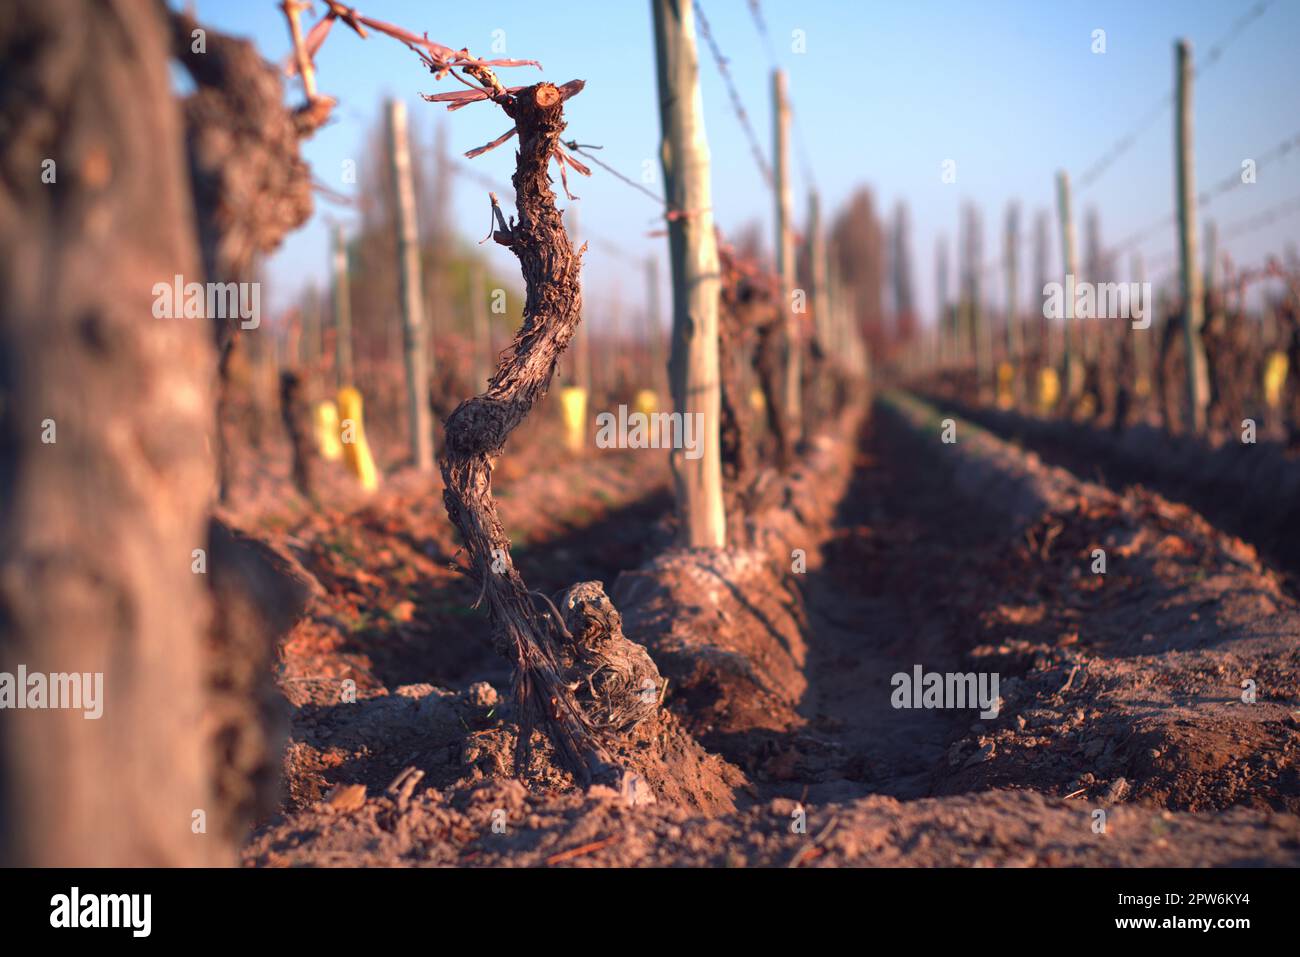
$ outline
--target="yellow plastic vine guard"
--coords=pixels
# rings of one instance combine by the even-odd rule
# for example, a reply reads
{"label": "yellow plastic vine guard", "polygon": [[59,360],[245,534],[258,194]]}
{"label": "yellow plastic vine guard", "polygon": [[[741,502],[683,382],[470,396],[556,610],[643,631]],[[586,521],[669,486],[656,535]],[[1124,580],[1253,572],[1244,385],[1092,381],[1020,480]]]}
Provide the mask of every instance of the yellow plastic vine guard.
{"label": "yellow plastic vine guard", "polygon": [[378,473],[365,434],[363,420],[363,402],[361,394],[356,388],[348,386],[339,390],[337,402],[339,419],[339,434],[345,462],[366,491],[374,491],[378,485]]}
{"label": "yellow plastic vine guard", "polygon": [[584,449],[587,413],[587,391],[581,387],[572,386],[561,389],[561,400],[565,425],[567,448],[573,452],[580,452]]}
{"label": "yellow plastic vine guard", "polygon": [[1270,352],[1267,358],[1264,375],[1264,390],[1268,408],[1276,409],[1281,405],[1283,390],[1289,371],[1289,360],[1287,354],[1281,351],[1275,350]]}
{"label": "yellow plastic vine guard", "polygon": [[333,400],[326,399],[315,405],[315,429],[318,446],[321,456],[328,461],[336,461],[343,457],[343,447],[340,441],[340,432],[338,408]]}
{"label": "yellow plastic vine guard", "polygon": [[1043,367],[1039,372],[1038,393],[1040,410],[1045,413],[1050,412],[1055,407],[1060,395],[1060,378],[1055,369],[1050,367]]}
{"label": "yellow plastic vine guard", "polygon": [[653,390],[647,389],[641,389],[635,394],[634,401],[634,411],[647,416],[653,415],[657,410],[657,395]]}

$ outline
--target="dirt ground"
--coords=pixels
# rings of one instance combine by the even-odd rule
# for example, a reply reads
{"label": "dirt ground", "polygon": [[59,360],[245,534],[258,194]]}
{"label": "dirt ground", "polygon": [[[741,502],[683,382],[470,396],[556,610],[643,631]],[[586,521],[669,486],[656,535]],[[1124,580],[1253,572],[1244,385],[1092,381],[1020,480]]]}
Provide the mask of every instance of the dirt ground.
{"label": "dirt ground", "polygon": [[[939,410],[889,396],[867,418],[848,416],[816,440],[791,475],[766,480],[749,547],[718,555],[673,550],[669,468],[660,452],[598,451],[571,458],[547,422],[532,423],[504,459],[495,484],[521,570],[531,586],[549,594],[580,580],[602,580],[622,613],[627,636],[646,645],[669,684],[662,714],[618,743],[618,755],[639,772],[619,788],[575,789],[540,737],[522,782],[514,778],[507,666],[492,653],[435,482],[398,471],[368,502],[336,475],[319,511],[285,493],[286,463],[248,477],[239,524],[292,553],[323,589],[281,647],[279,684],[291,713],[282,810],[255,828],[242,854],[247,866],[646,866],[1063,866],[1292,865],[1300,863],[1300,611],[1283,578],[1248,546],[1146,488],[1115,492],[1050,466],[962,421],[955,445],[941,443]],[[929,672],[997,672],[1002,703],[995,719],[969,709],[904,709],[891,704],[892,676],[919,665]],[[1106,551],[1106,574],[1092,571],[1098,547]]]}

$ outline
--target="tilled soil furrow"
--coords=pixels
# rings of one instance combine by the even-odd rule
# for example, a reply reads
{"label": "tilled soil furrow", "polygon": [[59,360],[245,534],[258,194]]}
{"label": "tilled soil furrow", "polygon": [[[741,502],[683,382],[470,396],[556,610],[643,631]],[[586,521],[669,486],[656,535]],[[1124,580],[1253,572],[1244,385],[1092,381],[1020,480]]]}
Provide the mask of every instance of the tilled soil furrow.
{"label": "tilled soil furrow", "polygon": [[[1000,517],[1005,533],[998,549],[981,556],[969,569],[977,588],[956,590],[955,599],[967,624],[962,640],[977,670],[999,672],[1004,708],[995,720],[977,722],[950,750],[951,772],[936,777],[937,794],[997,787],[1026,787],[1106,804],[1136,800],[1179,810],[1221,809],[1237,805],[1292,812],[1300,811],[1300,644],[1300,607],[1251,547],[1215,529],[1194,512],[1139,488],[1120,494],[1077,478],[935,408],[900,400],[897,413],[909,422],[931,461],[965,477],[965,499],[976,508],[985,490],[984,515]],[[939,435],[945,419],[955,427],[956,443],[944,445]]]}
{"label": "tilled soil furrow", "polygon": [[[412,795],[322,790],[347,776],[320,767],[318,796],[301,795],[295,810],[262,828],[245,849],[245,863],[265,866],[338,863],[560,866],[645,865],[1226,865],[1300,863],[1300,820],[1294,812],[1297,609],[1252,552],[1155,495],[1120,495],[1079,480],[957,420],[957,444],[941,443],[938,410],[901,400],[881,402],[846,468],[851,442],[822,448],[822,464],[790,482],[763,533],[766,544],[718,563],[671,551],[642,566],[613,592],[631,638],[645,641],[670,682],[665,754],[691,773],[649,805],[607,788],[580,794],[564,778],[533,767],[526,786],[511,777],[496,688],[482,683],[456,691],[418,684],[375,696],[318,751],[325,765],[341,746],[359,760],[376,750],[406,749],[428,776]],[[982,718],[976,705],[899,707],[895,676],[914,672],[998,675],[997,716]],[[783,570],[792,543],[809,549],[806,574]],[[1239,684],[1246,674],[1256,683],[1256,704],[1242,702]],[[821,489],[839,498],[833,510],[811,501]],[[1098,547],[1108,554],[1106,574],[1090,571]],[[601,550],[586,551],[573,533],[580,560],[600,563]],[[687,731],[728,760],[704,757]]]}

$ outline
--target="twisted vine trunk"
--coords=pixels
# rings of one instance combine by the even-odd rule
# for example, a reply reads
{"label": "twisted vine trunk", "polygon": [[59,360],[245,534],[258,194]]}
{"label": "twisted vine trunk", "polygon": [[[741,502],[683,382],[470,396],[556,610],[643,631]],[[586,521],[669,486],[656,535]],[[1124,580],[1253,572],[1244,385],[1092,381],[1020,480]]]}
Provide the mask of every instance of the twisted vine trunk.
{"label": "twisted vine trunk", "polygon": [[615,772],[611,756],[563,678],[559,639],[570,637],[550,601],[530,592],[510,558],[509,543],[491,493],[492,470],[509,436],[548,390],[559,357],[574,336],[581,317],[580,260],[567,235],[550,186],[548,163],[564,128],[562,92],[545,81],[498,101],[516,123],[520,143],[513,183],[517,193],[518,221],[507,225],[499,215],[494,239],[517,255],[527,287],[522,326],[501,359],[486,392],[462,402],[445,421],[446,446],[441,468],[447,514],[461,535],[492,622],[494,644],[514,665],[514,692],[520,726],[516,761],[526,767],[531,732],[536,724],[544,725],[564,763],[584,786]]}

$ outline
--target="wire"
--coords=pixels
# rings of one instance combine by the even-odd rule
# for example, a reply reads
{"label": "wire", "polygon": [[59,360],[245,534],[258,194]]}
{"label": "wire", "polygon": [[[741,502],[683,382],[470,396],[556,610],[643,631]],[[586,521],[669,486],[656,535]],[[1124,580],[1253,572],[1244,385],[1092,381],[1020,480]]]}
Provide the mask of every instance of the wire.
{"label": "wire", "polygon": [[602,148],[593,146],[579,144],[575,141],[570,141],[564,144],[566,148],[585,157],[622,182],[645,195],[667,210],[671,209],[665,199],[652,191],[642,184],[633,180],[593,155],[589,150]]}
{"label": "wire", "polygon": [[1227,226],[1220,234],[1220,241],[1233,239],[1258,230],[1300,210],[1300,194],[1265,212],[1236,222]]}
{"label": "wire", "polygon": [[[1165,229],[1177,225],[1177,212],[1168,212],[1106,250],[1108,257],[1137,248]],[[1203,209],[1220,197],[1246,184],[1239,169],[1197,195],[1197,209]],[[1300,148],[1300,133],[1296,133],[1262,154],[1255,162],[1256,171],[1272,162],[1288,155],[1292,150]]]}
{"label": "wire", "polygon": [[[1201,192],[1198,197],[1198,205],[1202,207],[1208,205],[1216,198],[1247,184],[1241,175],[1241,171],[1237,170],[1205,191]],[[1287,156],[1293,149],[1300,149],[1300,133],[1296,133],[1255,159],[1255,172],[1277,159]]]}
{"label": "wire", "polygon": [[733,111],[741,125],[749,144],[750,150],[763,178],[769,189],[775,189],[774,175],[771,168],[763,154],[758,138],[752,126],[728,66],[728,60],[721,52],[699,0],[695,0],[694,7],[701,30],[729,94]]}
{"label": "wire", "polygon": [[[796,148],[796,154],[801,176],[810,191],[817,192],[817,186],[806,141],[803,135],[798,113],[794,108],[792,100],[787,89],[786,104],[790,111]],[[747,0],[747,5],[756,28],[763,42],[771,69],[775,72],[780,68],[770,33],[764,16],[762,12],[760,0]]]}
{"label": "wire", "polygon": [[[1117,141],[1078,178],[1076,189],[1081,193],[1100,179],[1136,142],[1141,135],[1155,123],[1174,102],[1175,94],[1171,90],[1148,110],[1131,130]],[[1227,49],[1248,26],[1263,15],[1276,0],[1261,0],[1236,19],[1227,32],[1208,49],[1205,56],[1193,69],[1192,76],[1198,78],[1218,63]]]}
{"label": "wire", "polygon": [[[1262,213],[1236,221],[1228,225],[1219,232],[1219,244],[1257,231],[1287,216],[1300,212],[1300,194]],[[1175,249],[1165,251],[1153,257],[1150,261],[1153,268],[1176,261],[1180,252]]]}
{"label": "wire", "polygon": [[748,0],[748,7],[751,17],[764,44],[770,64],[773,69],[777,69],[777,60],[774,48],[761,8],[760,0]]}

